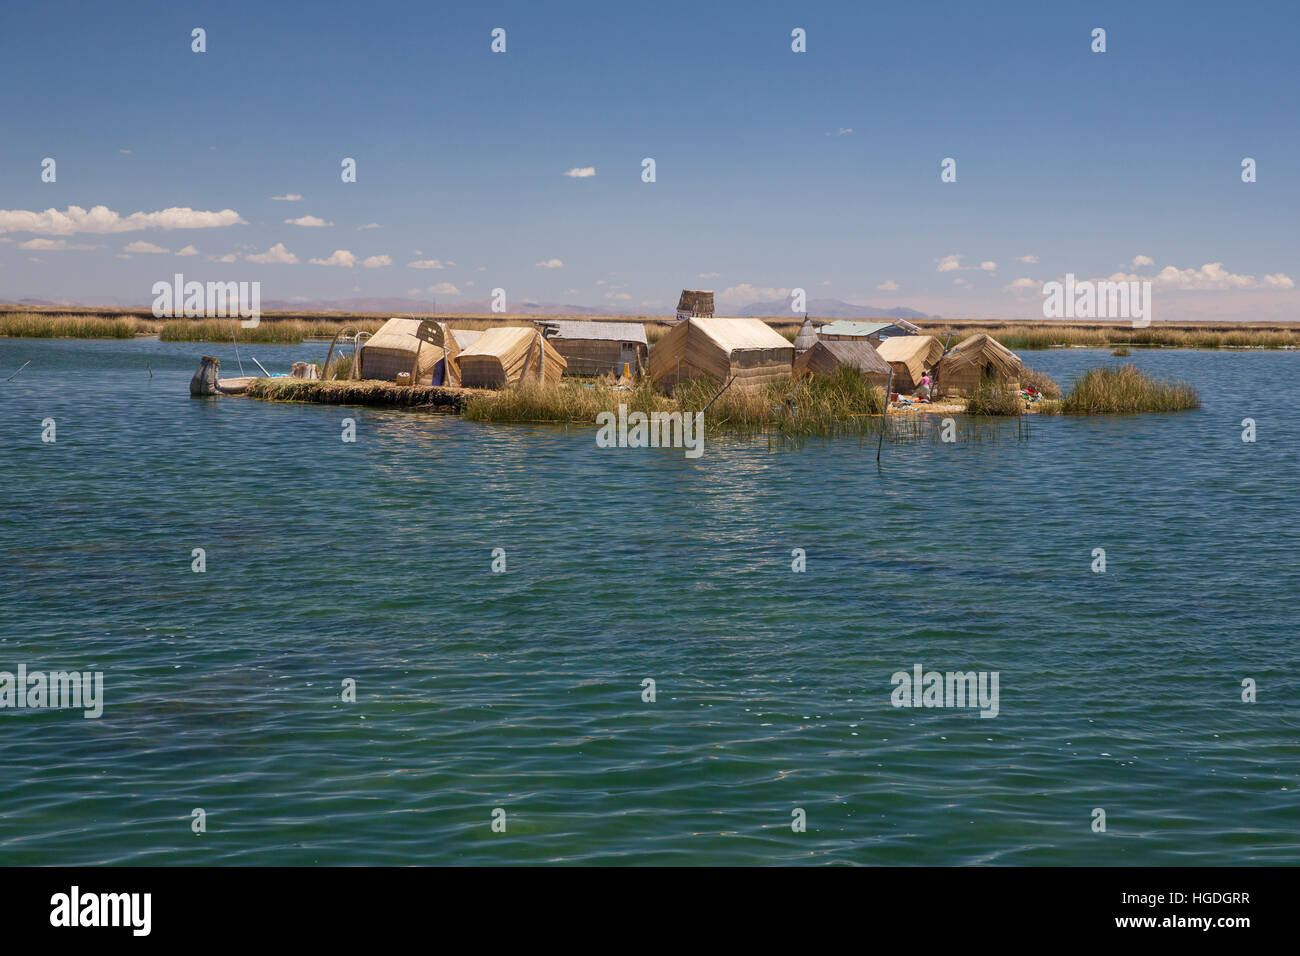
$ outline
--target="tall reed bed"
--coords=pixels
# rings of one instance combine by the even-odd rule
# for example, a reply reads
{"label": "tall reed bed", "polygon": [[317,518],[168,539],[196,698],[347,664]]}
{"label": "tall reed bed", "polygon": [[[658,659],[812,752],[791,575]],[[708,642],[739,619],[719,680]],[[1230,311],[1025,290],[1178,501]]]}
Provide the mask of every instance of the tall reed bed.
{"label": "tall reed bed", "polygon": [[16,312],[0,314],[0,336],[39,338],[129,339],[139,332],[150,332],[156,328],[157,323],[150,323],[133,316],[116,316],[68,313],[62,314]]}
{"label": "tall reed bed", "polygon": [[1170,412],[1199,408],[1200,402],[1198,392],[1188,383],[1154,379],[1131,364],[1120,366],[1101,367],[1090,369],[1077,379],[1065,397],[1062,406],[1063,413],[1077,415],[1146,412]]}
{"label": "tall reed bed", "polygon": [[[1300,347],[1300,330],[1170,328],[1157,326],[1138,328],[1118,326],[1092,327],[1043,323],[1028,323],[1021,325],[1007,325],[980,329],[1011,350],[1029,350],[1065,347],[1117,348],[1125,346],[1211,349],[1224,348],[1274,348]],[[923,330],[943,341],[950,340],[954,343],[971,334],[972,330],[959,331],[941,327]]]}
{"label": "tall reed bed", "polygon": [[599,412],[617,412],[621,403],[631,412],[681,412],[688,415],[707,410],[704,417],[705,432],[736,434],[775,432],[796,435],[823,435],[865,433],[878,427],[884,400],[883,391],[852,369],[844,368],[831,375],[807,379],[796,388],[795,382],[772,383],[758,390],[744,390],[733,387],[720,391],[718,384],[702,379],[679,384],[670,396],[662,394],[645,381],[632,388],[614,388],[611,381],[592,383],[562,380],[557,383],[527,383],[498,391],[473,391],[467,399],[464,414],[469,419],[497,422],[545,422],[594,423]]}
{"label": "tall reed bed", "polygon": [[169,319],[162,327],[159,333],[160,340],[174,342],[229,342],[233,340],[243,343],[297,344],[303,342],[306,323],[295,321],[262,321],[252,328],[244,328],[239,318],[221,318],[217,319]]}

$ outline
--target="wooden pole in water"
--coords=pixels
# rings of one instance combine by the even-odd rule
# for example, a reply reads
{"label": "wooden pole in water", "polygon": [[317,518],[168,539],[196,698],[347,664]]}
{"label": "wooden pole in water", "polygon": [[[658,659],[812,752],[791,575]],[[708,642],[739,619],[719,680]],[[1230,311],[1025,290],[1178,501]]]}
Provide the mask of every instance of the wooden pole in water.
{"label": "wooden pole in water", "polygon": [[887,414],[892,388],[893,367],[891,363],[890,373],[884,398],[884,407],[882,411],[882,424],[880,437],[878,442],[877,461],[879,464],[883,443],[883,439],[887,425]]}

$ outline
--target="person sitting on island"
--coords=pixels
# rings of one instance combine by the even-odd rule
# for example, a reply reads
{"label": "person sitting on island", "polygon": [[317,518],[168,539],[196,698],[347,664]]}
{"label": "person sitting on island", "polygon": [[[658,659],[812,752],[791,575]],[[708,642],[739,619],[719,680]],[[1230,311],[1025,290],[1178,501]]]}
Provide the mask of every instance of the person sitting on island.
{"label": "person sitting on island", "polygon": [[926,372],[922,377],[920,385],[917,390],[915,397],[929,401],[931,397],[931,376]]}

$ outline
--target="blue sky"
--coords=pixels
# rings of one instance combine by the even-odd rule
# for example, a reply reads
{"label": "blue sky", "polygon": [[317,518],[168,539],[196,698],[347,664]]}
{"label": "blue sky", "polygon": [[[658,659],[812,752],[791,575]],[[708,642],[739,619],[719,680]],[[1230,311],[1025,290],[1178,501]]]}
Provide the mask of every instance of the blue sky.
{"label": "blue sky", "polygon": [[[517,298],[663,312],[683,286],[710,287],[737,304],[805,288],[809,295],[958,316],[1041,315],[1041,283],[1071,272],[1083,278],[1128,274],[1156,280],[1156,317],[1296,318],[1300,141],[1296,118],[1300,13],[1294,3],[673,3],[324,3],[163,3],[10,5],[0,38],[0,296],[148,303],[151,283],[183,270],[188,278],[261,280],[263,300],[404,296],[483,300],[494,286]],[[236,214],[234,224],[164,230],[157,222],[196,223],[183,215],[146,218],[144,230],[87,232],[32,213],[104,206],[120,217],[178,208]],[[1258,161],[1258,182],[1241,182],[1242,157]],[[507,53],[490,52],[492,28],[507,30]],[[340,181],[342,158],[357,159],[357,183]],[[957,159],[957,182],[939,182],[944,157]],[[297,262],[258,262],[279,243]],[[40,181],[42,158],[57,160],[57,182]],[[192,28],[206,29],[207,53],[191,52]],[[1092,28],[1106,29],[1107,52],[1090,51]],[[642,157],[655,158],[657,182],[641,182]],[[807,30],[807,53],[791,52],[793,28]],[[306,216],[332,224],[316,227],[285,223]]]}

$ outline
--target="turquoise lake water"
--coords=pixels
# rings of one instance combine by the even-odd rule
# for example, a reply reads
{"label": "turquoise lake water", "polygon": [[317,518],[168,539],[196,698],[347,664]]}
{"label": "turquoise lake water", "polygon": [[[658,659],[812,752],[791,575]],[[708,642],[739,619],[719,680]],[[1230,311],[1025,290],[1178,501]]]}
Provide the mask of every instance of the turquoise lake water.
{"label": "turquoise lake water", "polygon": [[[1036,419],[1025,443],[1009,423],[977,442],[887,444],[878,470],[874,441],[712,441],[695,461],[674,450],[597,448],[592,427],[486,426],[430,413],[189,398],[187,382],[204,352],[238,373],[230,345],[0,339],[0,670],[102,670],[105,712],[0,709],[0,863],[359,864],[590,862],[621,864],[1300,864],[1300,704],[1295,603],[1300,591],[1300,421],[1286,400],[1300,372],[1300,353],[1135,351],[1132,362],[1195,384],[1205,407],[1181,415]],[[892,673],[924,670],[999,672],[999,716],[983,720],[974,709],[892,707]],[[1026,352],[1026,360],[1064,383],[1083,368],[1114,361],[1105,351]],[[277,372],[325,347],[240,347]],[[356,443],[340,441],[342,418],[356,418]],[[1243,679],[1257,681],[1258,702],[1242,703]],[[1256,419],[1258,441],[1241,441],[1244,417]],[[807,812],[807,833],[791,832],[793,809]],[[806,573],[791,572],[793,548],[806,550]],[[1094,548],[1106,549],[1106,573],[1092,573]],[[506,573],[491,571],[493,548],[505,549]],[[206,811],[206,833],[191,832],[193,809]],[[1092,832],[1094,807],[1106,810],[1106,833]],[[193,548],[206,550],[206,571],[191,571]],[[340,699],[343,680],[356,680],[357,702]],[[493,809],[505,808],[506,832],[492,832]],[[56,420],[56,442],[40,440],[45,418]],[[656,680],[657,701],[642,701],[644,678]]]}

